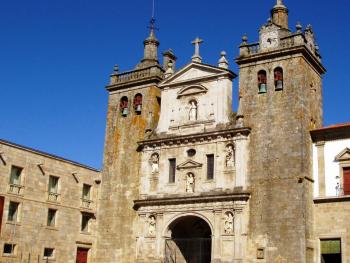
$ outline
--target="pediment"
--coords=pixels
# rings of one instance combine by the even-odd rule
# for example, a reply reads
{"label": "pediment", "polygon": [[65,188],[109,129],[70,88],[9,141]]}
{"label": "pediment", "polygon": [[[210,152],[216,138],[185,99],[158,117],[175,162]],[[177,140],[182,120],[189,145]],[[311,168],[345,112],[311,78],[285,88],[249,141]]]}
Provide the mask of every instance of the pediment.
{"label": "pediment", "polygon": [[208,65],[199,63],[192,62],[180,70],[170,77],[166,79],[161,83],[160,84],[161,88],[163,86],[170,86],[176,84],[183,83],[189,81],[198,80],[207,78],[216,77],[220,76],[224,74],[229,74],[233,76],[236,76],[231,71]]}
{"label": "pediment", "polygon": [[203,164],[197,162],[192,160],[189,160],[185,161],[185,162],[178,165],[177,168],[177,169],[181,170],[179,169],[184,169],[199,168],[203,166]]}
{"label": "pediment", "polygon": [[207,88],[201,85],[192,85],[183,88],[178,92],[177,97],[179,98],[185,96],[190,96],[203,93],[205,93],[209,90]]}
{"label": "pediment", "polygon": [[335,157],[335,161],[340,162],[345,161],[349,161],[350,159],[350,149],[348,148],[346,148]]}

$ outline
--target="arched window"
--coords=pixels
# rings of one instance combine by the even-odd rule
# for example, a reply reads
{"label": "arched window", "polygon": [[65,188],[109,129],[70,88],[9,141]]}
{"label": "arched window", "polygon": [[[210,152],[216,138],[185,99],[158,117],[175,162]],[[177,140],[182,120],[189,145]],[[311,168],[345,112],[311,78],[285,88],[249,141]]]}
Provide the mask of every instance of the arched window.
{"label": "arched window", "polygon": [[136,94],[134,98],[133,104],[134,108],[136,114],[140,115],[142,111],[142,95],[140,94]]}
{"label": "arched window", "polygon": [[262,70],[258,72],[258,85],[259,93],[266,93],[267,91],[267,76],[266,71]]}
{"label": "arched window", "polygon": [[125,117],[128,115],[128,98],[125,96],[123,96],[120,101],[120,111],[122,116]]}
{"label": "arched window", "polygon": [[283,71],[281,67],[277,67],[274,71],[274,76],[275,88],[276,92],[278,90],[283,90]]}

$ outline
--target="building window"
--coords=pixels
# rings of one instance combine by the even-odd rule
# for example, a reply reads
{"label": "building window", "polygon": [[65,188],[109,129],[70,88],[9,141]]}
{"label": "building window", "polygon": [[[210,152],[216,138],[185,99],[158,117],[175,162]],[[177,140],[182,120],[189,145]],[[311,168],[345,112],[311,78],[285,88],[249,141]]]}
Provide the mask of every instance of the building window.
{"label": "building window", "polygon": [[10,180],[10,184],[13,185],[21,185],[21,175],[23,168],[18,167],[16,166],[12,166],[11,169]]}
{"label": "building window", "polygon": [[140,115],[142,111],[142,95],[140,94],[136,94],[134,98],[133,106],[134,106],[135,113],[138,115]]}
{"label": "building window", "polygon": [[15,253],[15,249],[16,245],[14,244],[5,243],[3,249],[3,254],[6,255],[14,255]]}
{"label": "building window", "polygon": [[83,200],[91,200],[91,185],[85,184],[83,184],[83,188],[82,195]]}
{"label": "building window", "polygon": [[90,221],[92,217],[92,215],[88,213],[82,213],[81,226],[81,231],[85,233],[89,232],[89,227]]}
{"label": "building window", "polygon": [[52,248],[44,248],[44,259],[53,259],[54,257],[54,251],[56,251]]}
{"label": "building window", "polygon": [[169,183],[175,183],[176,166],[176,159],[174,158],[170,159],[169,160]]}
{"label": "building window", "polygon": [[207,154],[207,180],[212,180],[214,177],[214,156],[213,154],[209,154],[208,156]]}
{"label": "building window", "polygon": [[53,193],[57,194],[58,193],[58,189],[59,177],[54,176],[50,176],[49,179],[49,193]]}
{"label": "building window", "polygon": [[128,98],[125,96],[123,96],[120,101],[120,111],[122,116],[125,117],[128,115]]}
{"label": "building window", "polygon": [[350,195],[350,167],[344,167],[343,170],[343,194],[346,195]]}
{"label": "building window", "polygon": [[274,70],[274,75],[275,89],[276,91],[281,90],[283,90],[283,72],[282,68],[278,67]]}
{"label": "building window", "polygon": [[91,202],[92,204],[91,195],[91,185],[85,184],[83,184],[82,195],[82,207],[85,208],[89,208],[87,209],[91,208]]}
{"label": "building window", "polygon": [[323,239],[325,240],[321,240],[321,262],[324,263],[341,263],[341,239]]}
{"label": "building window", "polygon": [[48,191],[49,194],[48,199],[50,201],[57,202],[59,194],[58,195],[59,189],[59,177],[54,176],[50,176],[49,178]]}
{"label": "building window", "polygon": [[266,93],[267,91],[267,76],[266,71],[262,70],[258,72],[258,87],[259,93]]}
{"label": "building window", "polygon": [[9,203],[8,214],[8,221],[13,222],[17,222],[18,220],[18,215],[19,203],[10,201]]}
{"label": "building window", "polygon": [[48,209],[47,224],[47,226],[54,227],[55,227],[56,223],[56,218],[57,210],[53,209]]}

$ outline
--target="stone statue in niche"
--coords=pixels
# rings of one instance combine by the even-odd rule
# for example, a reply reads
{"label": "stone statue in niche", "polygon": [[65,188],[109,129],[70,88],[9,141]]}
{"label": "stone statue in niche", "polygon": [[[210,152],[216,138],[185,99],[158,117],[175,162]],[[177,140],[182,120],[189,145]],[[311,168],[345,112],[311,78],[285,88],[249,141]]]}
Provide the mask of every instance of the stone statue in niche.
{"label": "stone statue in niche", "polygon": [[189,119],[191,121],[196,121],[197,119],[197,102],[195,100],[191,100],[190,103]]}
{"label": "stone statue in niche", "polygon": [[193,173],[188,173],[186,179],[186,192],[189,193],[194,193],[195,182],[195,178]]}
{"label": "stone statue in niche", "polygon": [[233,168],[235,164],[235,159],[234,146],[231,144],[230,144],[226,146],[226,167],[231,168]]}
{"label": "stone statue in niche", "polygon": [[151,161],[152,173],[158,173],[159,171],[159,155],[156,153],[155,153],[151,155]]}
{"label": "stone statue in niche", "polygon": [[151,236],[155,236],[156,232],[156,217],[153,215],[149,216],[148,224],[149,222],[148,230],[148,234]]}
{"label": "stone statue in niche", "polygon": [[225,213],[224,230],[225,234],[232,234],[234,229],[234,222],[233,213],[231,212],[227,212]]}

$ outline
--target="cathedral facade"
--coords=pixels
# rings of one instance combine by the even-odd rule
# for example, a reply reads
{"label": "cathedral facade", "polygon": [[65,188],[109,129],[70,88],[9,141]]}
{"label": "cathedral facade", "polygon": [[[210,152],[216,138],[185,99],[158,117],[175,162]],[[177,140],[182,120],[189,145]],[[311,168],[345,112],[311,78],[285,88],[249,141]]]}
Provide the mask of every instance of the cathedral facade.
{"label": "cathedral facade", "polygon": [[[3,250],[0,262],[160,263],[337,263],[350,261],[350,227],[347,222],[350,210],[350,124],[323,127],[322,91],[322,77],[326,71],[322,64],[320,52],[311,26],[304,28],[299,24],[291,31],[288,22],[288,9],[281,0],[277,0],[271,11],[271,18],[260,28],[257,42],[249,43],[247,36],[243,36],[236,61],[239,67],[238,75],[231,71],[224,50],[218,57],[218,64],[212,65],[203,63],[200,53],[201,38],[197,38],[192,42],[195,50],[190,62],[181,69],[176,68],[176,56],[172,50],[163,52],[163,63],[159,63],[158,52],[159,42],[156,37],[152,20],[149,37],[144,41],[144,57],[132,71],[120,72],[116,66],[106,89],[108,93],[108,107],[103,168],[101,172],[81,164],[8,142],[0,140],[0,231]],[[240,94],[236,112],[232,111],[232,92]],[[239,91],[232,90],[233,83],[239,76]]]}
{"label": "cathedral facade", "polygon": [[[282,1],[277,1],[271,12],[271,19],[260,28],[258,43],[249,43],[247,37],[243,37],[236,62],[239,66],[239,104],[237,113],[232,113],[232,83],[237,76],[229,69],[225,52],[222,52],[217,65],[204,64],[200,55],[201,38],[194,39],[195,52],[189,64],[179,70],[175,70],[176,58],[171,50],[163,53],[163,66],[158,63],[157,50],[159,43],[152,28],[150,35],[144,42],[144,58],[133,71],[113,74],[109,87],[109,104],[104,171],[101,200],[97,249],[97,260],[103,262],[314,262],[315,253],[313,209],[312,142],[309,130],[322,127],[322,76],[325,72],[311,26],[304,29],[298,24],[294,33],[288,27],[288,10]],[[131,130],[138,135],[130,137]]]}

